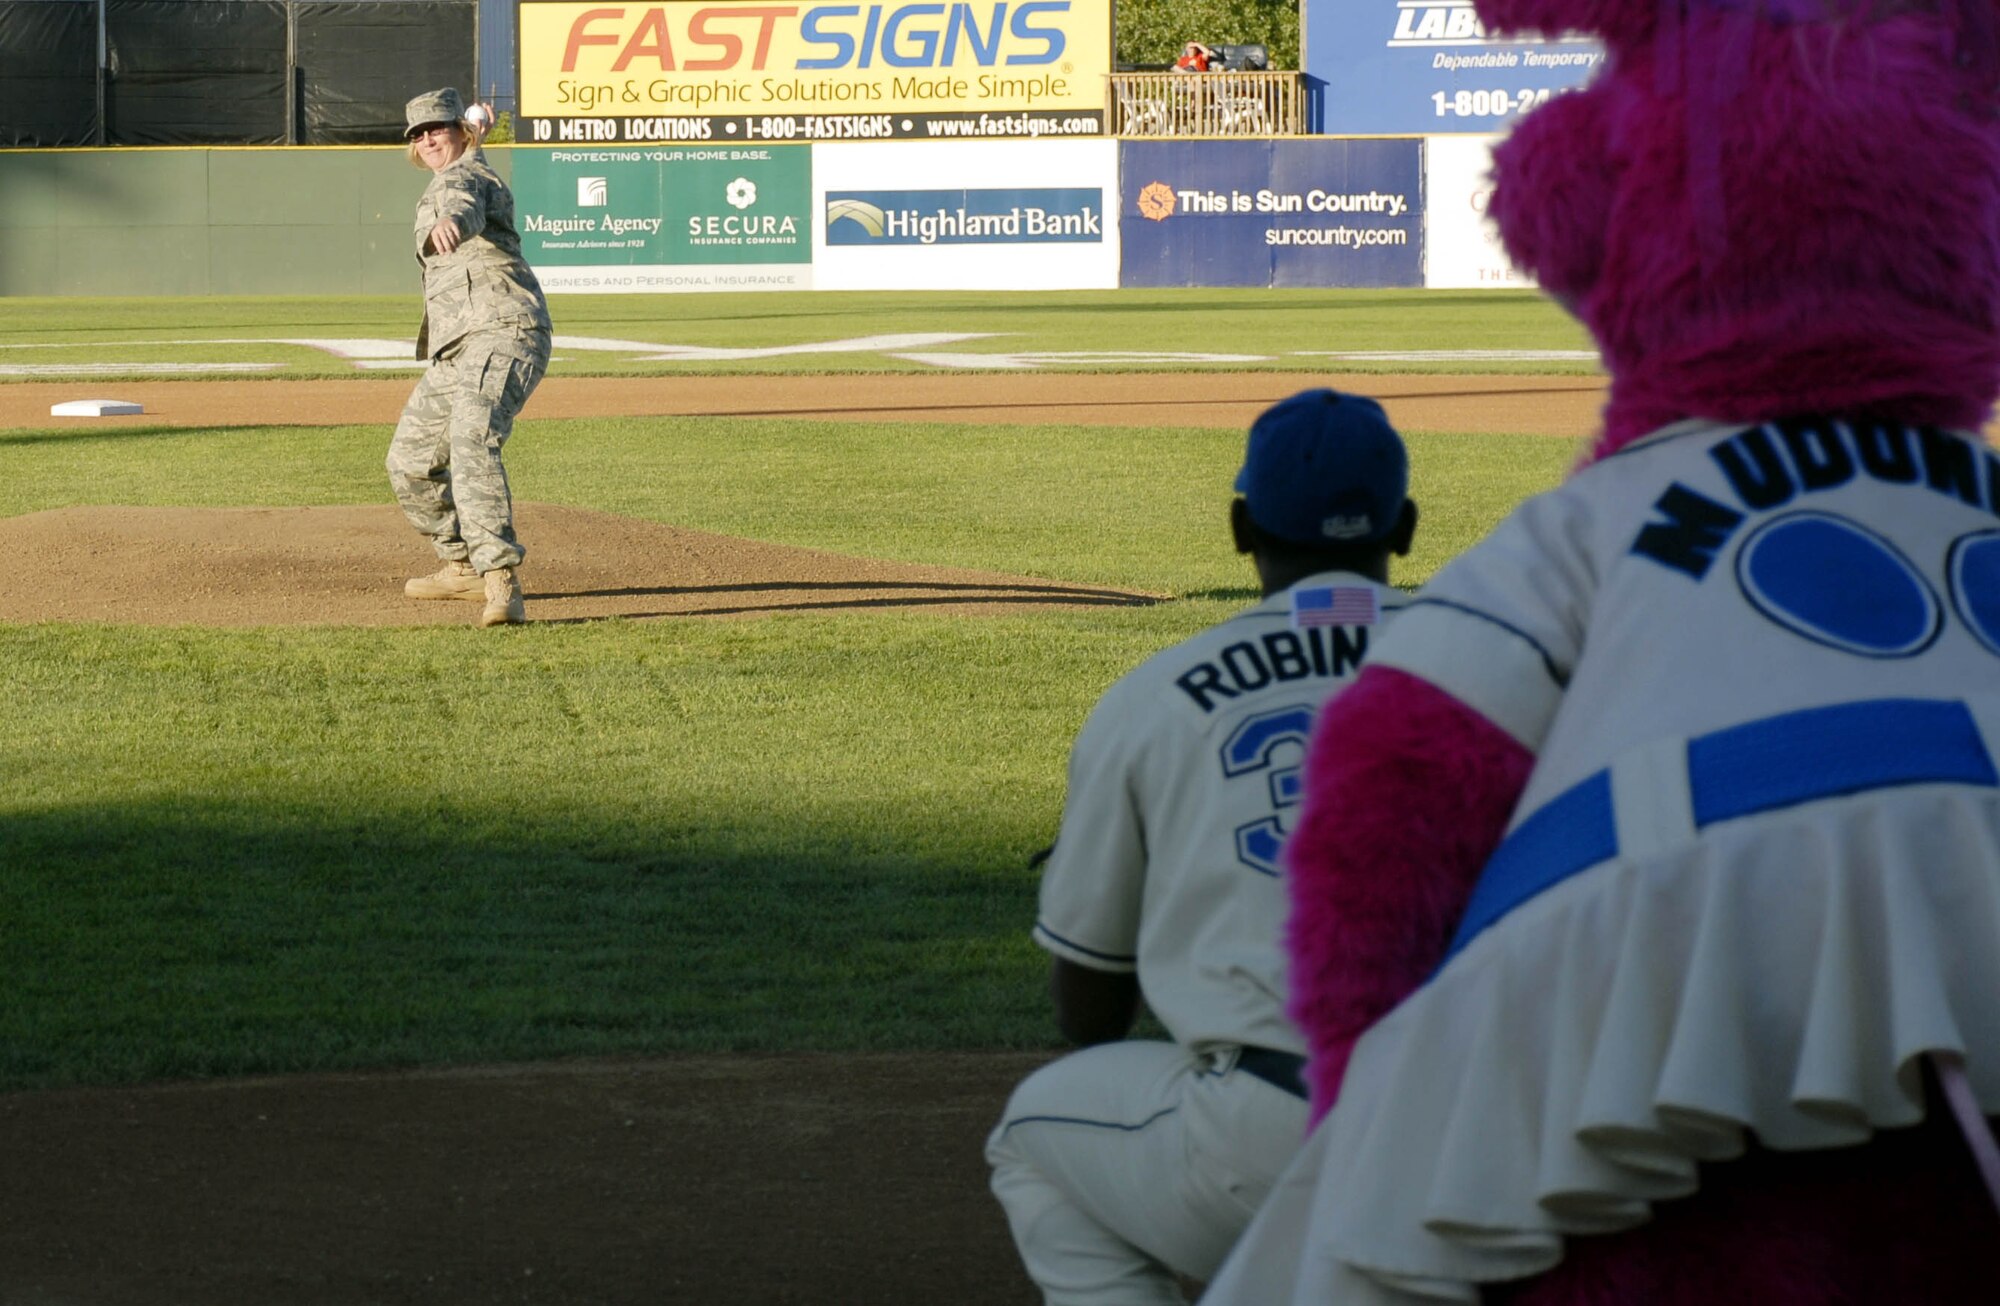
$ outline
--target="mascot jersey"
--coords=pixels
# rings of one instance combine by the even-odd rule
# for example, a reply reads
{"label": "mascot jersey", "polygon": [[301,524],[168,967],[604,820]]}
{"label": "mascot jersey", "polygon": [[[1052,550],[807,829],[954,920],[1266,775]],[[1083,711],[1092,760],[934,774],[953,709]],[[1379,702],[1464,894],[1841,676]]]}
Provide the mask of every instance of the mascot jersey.
{"label": "mascot jersey", "polygon": [[[1358,1041],[1336,1105],[1214,1285],[1218,1302],[1477,1300],[1477,1284],[1537,1274],[1559,1261],[1564,1235],[1612,1232],[1644,1222],[1651,1203],[1694,1192],[1700,1163],[1738,1156],[1750,1135],[1778,1150],[1842,1147],[1922,1117],[1921,1054],[2000,1045],[2000,452],[1941,429],[1804,419],[1747,427],[1681,423],[1632,444],[1528,503],[1425,587],[1370,658],[1430,681],[1503,727],[1537,756],[1533,775],[1436,974]],[[1972,1084],[1989,1111],[2000,1101],[2000,1066],[1973,1065]]]}

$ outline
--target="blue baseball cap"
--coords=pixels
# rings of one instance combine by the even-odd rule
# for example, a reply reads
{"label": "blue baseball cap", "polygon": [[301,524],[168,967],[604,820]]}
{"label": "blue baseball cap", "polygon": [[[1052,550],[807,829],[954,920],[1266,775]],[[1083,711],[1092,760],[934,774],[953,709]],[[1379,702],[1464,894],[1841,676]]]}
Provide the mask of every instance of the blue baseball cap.
{"label": "blue baseball cap", "polygon": [[1323,388],[1301,392],[1265,410],[1250,427],[1244,464],[1233,486],[1246,500],[1250,518],[1263,532],[1301,546],[1370,542],[1385,537],[1399,521],[1408,490],[1408,460],[1404,444],[1380,405],[1372,399]]}

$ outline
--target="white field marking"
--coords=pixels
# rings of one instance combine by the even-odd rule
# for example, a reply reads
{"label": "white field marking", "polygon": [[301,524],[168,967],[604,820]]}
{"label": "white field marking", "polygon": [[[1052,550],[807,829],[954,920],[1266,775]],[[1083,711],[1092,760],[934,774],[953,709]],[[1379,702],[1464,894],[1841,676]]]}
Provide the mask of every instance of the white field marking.
{"label": "white field marking", "polygon": [[[810,354],[870,352],[889,352],[989,338],[998,333],[908,333],[882,335],[763,348],[730,348],[690,346],[666,346],[664,351],[641,355],[636,361],[728,361]],[[565,337],[557,337],[554,343],[559,347],[564,344]],[[658,351],[660,346],[648,346]]]}
{"label": "white field marking", "polygon": [[[925,347],[996,337],[997,333],[909,333],[879,335],[760,348],[725,348],[582,336],[555,335],[552,345],[562,351],[631,354],[631,361],[730,361],[817,354],[879,352],[895,358],[941,369],[1029,370],[1063,366],[1141,366],[1260,363],[1275,361],[1270,355],[1163,351],[1074,351],[998,353],[932,352]],[[413,357],[414,341],[377,338],[292,338],[120,341],[114,345],[291,345],[317,349],[348,361],[361,370],[418,370],[428,364]],[[1484,361],[1597,362],[1596,350],[1467,350],[1347,351],[1289,351],[1281,357],[1388,362],[1480,362]],[[109,374],[154,375],[267,371],[283,367],[280,363],[192,363],[0,365],[0,377],[53,377]],[[105,347],[73,343],[0,344],[0,349]]]}
{"label": "white field marking", "polygon": [[1292,351],[1296,357],[1321,357],[1354,361],[1422,361],[1429,362],[1482,361],[1542,361],[1595,362],[1600,358],[1596,350],[1541,350],[1474,349],[1468,350],[1346,351]]}
{"label": "white field marking", "polygon": [[[732,348],[570,335],[554,335],[553,348],[575,351],[634,354],[637,361],[726,361],[810,354],[881,352],[915,349],[988,338],[996,333],[951,332],[886,334],[760,348]],[[414,339],[354,338],[291,338],[225,338],[194,340],[147,340],[110,342],[117,346],[291,345],[316,349],[352,361],[380,361],[379,365],[423,365],[414,356]],[[104,342],[4,344],[0,348],[101,348]]]}
{"label": "white field marking", "polygon": [[1249,363],[1273,361],[1270,356],[1247,354],[1221,354],[1178,352],[1117,351],[1093,352],[1064,352],[996,353],[895,353],[893,357],[940,368],[1029,370],[1049,365],[1072,364],[1118,364],[1139,365],[1154,364]]}
{"label": "white field marking", "polygon": [[[313,347],[340,357],[355,360],[384,360],[380,365],[426,365],[425,360],[415,358],[415,340],[331,339],[288,339],[276,341],[262,341],[254,343],[281,343]],[[578,351],[644,354],[662,349],[660,342],[560,335],[552,339],[553,347]]]}
{"label": "white field marking", "polygon": [[677,347],[654,341],[641,341],[581,336],[557,335],[552,338],[553,347],[584,351],[599,352],[647,353]]}
{"label": "white field marking", "polygon": [[414,361],[415,343],[414,338],[403,340],[371,338],[351,339],[297,338],[283,338],[268,340],[235,340],[202,342],[198,343],[261,344],[275,343],[314,348],[346,359],[409,359]]}
{"label": "white field marking", "polygon": [[[914,348],[986,338],[993,333],[915,333],[870,336],[760,348],[730,348],[557,334],[551,341],[556,350],[634,354],[634,361],[724,361],[806,354],[876,352]],[[352,360],[383,360],[388,366],[396,363],[423,364],[414,358],[414,340],[298,338],[190,342],[195,343],[278,343],[311,347]]]}
{"label": "white field marking", "polygon": [[[73,342],[24,342],[0,344],[0,349],[72,349],[98,347],[106,343],[102,341],[77,341]],[[167,340],[121,340],[109,343],[119,346],[186,345],[193,343],[218,343],[210,341]]]}
{"label": "white field marking", "polygon": [[[355,360],[354,367],[363,370],[419,370],[429,367],[429,360],[410,358],[397,358],[395,359],[373,359]],[[569,355],[554,352],[549,360],[551,364],[571,361]]]}
{"label": "white field marking", "polygon": [[[198,347],[213,345],[251,345],[284,344],[317,348],[349,358],[406,356],[414,353],[414,340],[360,339],[329,340],[310,338],[180,338],[175,339],[20,343],[0,344],[0,349],[73,349],[113,347],[160,346]],[[633,348],[654,348],[654,345],[635,342]]]}
{"label": "white field marking", "polygon": [[159,375],[168,376],[192,373],[241,373],[273,370],[284,365],[275,363],[97,363],[90,364],[0,365],[0,376],[17,377],[52,377],[118,375]]}

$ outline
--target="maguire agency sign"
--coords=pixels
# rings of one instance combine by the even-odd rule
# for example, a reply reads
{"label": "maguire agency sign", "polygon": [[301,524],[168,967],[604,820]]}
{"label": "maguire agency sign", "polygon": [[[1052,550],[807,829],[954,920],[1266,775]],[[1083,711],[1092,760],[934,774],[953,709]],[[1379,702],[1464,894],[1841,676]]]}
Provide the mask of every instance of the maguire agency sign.
{"label": "maguire agency sign", "polygon": [[557,292],[602,291],[802,289],[811,287],[811,167],[809,146],[677,147],[517,150],[512,177],[525,256],[546,289]]}

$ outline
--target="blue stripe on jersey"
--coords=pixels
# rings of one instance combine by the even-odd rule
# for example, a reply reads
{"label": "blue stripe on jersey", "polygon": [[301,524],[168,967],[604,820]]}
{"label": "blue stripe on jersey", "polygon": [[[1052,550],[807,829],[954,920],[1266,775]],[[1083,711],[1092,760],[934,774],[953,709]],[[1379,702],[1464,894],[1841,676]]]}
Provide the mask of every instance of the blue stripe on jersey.
{"label": "blue stripe on jersey", "polygon": [[1965,703],[1955,701],[1888,699],[1830,706],[1747,723],[1689,741],[1688,763],[1696,827],[1820,798],[1914,783],[1961,783],[1989,787],[2000,786],[2000,777]]}
{"label": "blue stripe on jersey", "polygon": [[1551,800],[1524,820],[1496,849],[1475,887],[1450,951],[1454,954],[1474,936],[1535,894],[1618,854],[1609,770],[1598,772]]}
{"label": "blue stripe on jersey", "polygon": [[[1881,699],[1818,707],[1749,722],[1689,740],[1686,755],[1695,828],[1825,798],[1911,784],[1952,783],[2000,789],[2000,762],[1982,738],[1968,705],[1958,700]],[[1447,955],[1447,961],[1485,929],[1540,892],[1618,856],[1610,771],[1603,769],[1564,791],[1523,820],[1495,851],[1474,890]]]}

